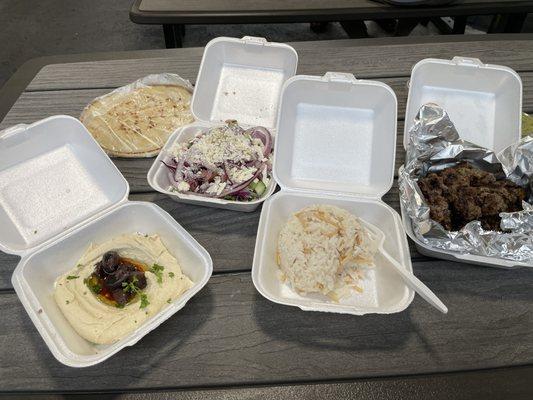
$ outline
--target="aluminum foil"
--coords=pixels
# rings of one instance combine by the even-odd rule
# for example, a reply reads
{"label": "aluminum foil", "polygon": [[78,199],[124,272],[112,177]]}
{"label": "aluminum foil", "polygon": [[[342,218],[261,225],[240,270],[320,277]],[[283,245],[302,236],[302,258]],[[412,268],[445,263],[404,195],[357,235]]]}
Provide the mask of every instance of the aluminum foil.
{"label": "aluminum foil", "polygon": [[[425,104],[419,111],[415,119],[415,123],[409,133],[409,139],[406,156],[406,165],[399,170],[399,186],[401,206],[410,218],[415,235],[420,241],[433,248],[462,253],[499,258],[520,262],[533,263],[533,138],[529,136],[510,146],[497,155],[491,151],[461,139],[451,120],[443,109],[435,104]],[[529,194],[528,202],[524,202],[522,211],[510,213],[501,213],[501,227],[505,232],[488,231],[483,229],[479,221],[472,221],[458,231],[448,231],[440,224],[430,218],[429,208],[417,183],[418,178],[423,177],[428,173],[456,165],[466,161],[480,169],[496,174],[498,178],[507,178],[519,185],[528,188]]]}

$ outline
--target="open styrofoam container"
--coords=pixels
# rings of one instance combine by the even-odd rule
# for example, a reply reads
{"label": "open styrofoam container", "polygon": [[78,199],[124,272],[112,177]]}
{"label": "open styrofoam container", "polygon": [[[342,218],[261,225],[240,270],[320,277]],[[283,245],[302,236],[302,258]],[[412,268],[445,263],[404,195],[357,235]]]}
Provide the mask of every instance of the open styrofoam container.
{"label": "open styrofoam container", "polygon": [[205,131],[214,126],[224,124],[226,120],[237,120],[242,127],[262,126],[267,128],[274,137],[281,89],[286,80],[295,75],[298,59],[296,51],[287,44],[268,42],[263,38],[245,36],[241,39],[221,37],[212,40],[206,45],[201,63],[191,104],[191,110],[197,122],[179,129],[171,135],[148,173],[148,182],[155,190],[168,195],[176,201],[247,212],[255,210],[261,203],[273,193],[276,183],[272,179],[264,195],[259,199],[247,202],[226,200],[181,193],[169,190],[170,184],[166,168],[160,161],[165,158],[176,143],[189,141],[198,131]]}
{"label": "open styrofoam container", "polygon": [[[442,107],[449,115],[461,138],[497,152],[520,140],[521,134],[522,84],[519,75],[513,70],[504,66],[484,64],[477,58],[455,57],[451,60],[433,59],[420,60],[412,69],[406,110],[404,140],[404,147],[407,148],[409,131],[413,127],[415,117],[421,106],[427,103],[434,103]],[[402,207],[402,217],[405,229],[410,238],[414,241],[419,252],[429,256],[455,261],[509,268],[520,266],[533,266],[533,263],[524,263],[490,257],[466,254],[432,248],[418,239],[414,233],[410,219]]]}
{"label": "open styrofoam container", "polygon": [[411,273],[412,268],[406,236],[398,214],[380,199],[392,186],[394,171],[397,101],[393,90],[382,82],[355,79],[352,74],[327,72],[323,77],[309,76],[295,76],[287,81],[282,92],[275,149],[274,176],[282,190],[265,201],[261,214],[256,242],[252,273],[253,284],[263,296],[277,303],[296,306],[304,310],[334,312],[361,315],[368,313],[392,313],[404,310],[413,300],[414,293],[393,269],[380,263],[381,256],[376,254],[376,267],[365,272],[362,294],[355,293],[337,304],[321,294],[299,295],[279,279],[279,270],[275,258],[279,232],[291,215],[306,206],[317,204],[326,204],[338,206],[380,228],[386,234],[385,249]]}
{"label": "open styrofoam container", "polygon": [[[12,276],[12,284],[25,309],[54,356],[66,366],[83,367],[99,363],[125,347],[132,345],[184,306],[188,300],[204,286],[212,273],[212,262],[208,253],[166,212],[153,203],[128,201],[129,186],[126,180],[84,127],[77,119],[66,116],[54,116],[29,125],[19,125],[2,132],[0,139],[0,248],[4,252],[20,255],[21,259]],[[57,278],[74,267],[91,242],[100,243],[122,234],[137,232],[147,234],[158,234],[169,251],[178,259],[183,271],[194,283],[193,287],[130,334],[112,345],[96,345],[80,337],[65,318],[53,298],[54,284]]]}
{"label": "open styrofoam container", "polygon": [[435,59],[425,59],[420,61],[413,67],[410,80],[404,128],[404,147],[407,147],[409,131],[420,108],[427,103],[435,103],[446,111],[462,139],[498,152],[520,139],[521,131],[522,85],[519,75],[513,70],[504,66],[484,64],[477,58],[455,57],[451,60]]}

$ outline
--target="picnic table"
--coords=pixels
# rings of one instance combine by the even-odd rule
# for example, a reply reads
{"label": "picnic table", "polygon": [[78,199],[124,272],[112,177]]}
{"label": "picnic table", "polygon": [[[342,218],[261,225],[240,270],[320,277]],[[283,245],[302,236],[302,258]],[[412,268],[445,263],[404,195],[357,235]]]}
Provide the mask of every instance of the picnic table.
{"label": "picnic table", "polygon": [[[266,0],[135,0],[130,10],[130,18],[134,23],[163,25],[166,48],[181,47],[186,24],[227,24],[312,22],[339,21],[350,37],[361,37],[367,33],[362,21],[369,20],[399,19],[400,23],[396,26],[396,35],[406,35],[423,19],[431,19],[443,32],[459,34],[464,33],[466,24],[467,16],[478,15],[495,15],[490,28],[490,32],[520,32],[524,21],[528,12],[533,12],[533,0],[458,0],[452,3],[441,5],[398,6],[370,0]],[[439,17],[454,17],[454,24],[451,30],[441,21]]]}
{"label": "picnic table", "polygon": [[[533,398],[533,271],[527,269],[505,270],[427,258],[410,246],[414,272],[450,307],[447,316],[437,312],[417,296],[407,311],[390,315],[368,315],[363,317],[304,311],[265,300],[253,287],[250,272],[260,211],[246,213],[182,204],[152,190],[145,177],[153,159],[113,159],[131,187],[130,200],[154,202],[167,211],[211,253],[215,271],[207,285],[184,308],[137,343],[99,365],[82,369],[68,368],[55,360],[26,314],[11,285],[11,275],[19,258],[0,252],[0,393],[24,393],[24,399],[38,393],[105,393],[128,392],[127,398],[242,398],[374,399],[379,397],[400,399]],[[404,161],[402,140],[408,78],[413,64],[426,57],[451,58],[456,55],[480,58],[484,62],[507,65],[517,70],[523,81],[523,110],[533,112],[533,35],[489,35],[432,38],[399,38],[293,43],[299,54],[298,74],[323,74],[328,71],[352,72],[357,78],[379,79],[392,87],[398,96],[398,132],[396,166]],[[194,82],[203,48],[179,49],[50,57],[30,61],[13,76],[0,95],[4,109],[0,109],[1,128],[34,121],[55,114],[78,115],[90,100],[147,74],[173,71]],[[383,200],[398,210],[397,181]]]}

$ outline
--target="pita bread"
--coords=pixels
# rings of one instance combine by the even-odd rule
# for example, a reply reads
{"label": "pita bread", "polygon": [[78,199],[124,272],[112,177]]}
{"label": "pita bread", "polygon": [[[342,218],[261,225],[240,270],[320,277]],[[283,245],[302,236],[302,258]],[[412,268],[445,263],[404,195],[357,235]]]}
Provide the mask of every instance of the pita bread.
{"label": "pita bread", "polygon": [[151,157],[157,155],[171,134],[178,128],[194,121],[190,108],[191,93],[186,87],[167,85],[142,86],[131,91],[123,92],[119,90],[98,98],[89,104],[83,111],[80,117],[81,121],[100,145],[110,156],[123,157]]}

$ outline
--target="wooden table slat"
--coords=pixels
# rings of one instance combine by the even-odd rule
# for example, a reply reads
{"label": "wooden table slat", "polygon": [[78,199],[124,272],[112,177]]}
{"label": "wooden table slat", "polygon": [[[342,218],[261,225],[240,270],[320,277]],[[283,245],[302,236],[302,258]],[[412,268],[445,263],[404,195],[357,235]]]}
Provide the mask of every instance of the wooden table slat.
{"label": "wooden table slat", "polygon": [[[95,98],[110,92],[112,89],[101,89],[56,90],[50,91],[24,92],[18,100],[7,114],[0,125],[0,129],[5,128],[18,123],[32,122],[50,115],[61,113],[78,117],[85,106]],[[408,77],[398,77],[396,78],[381,78],[380,81],[390,86],[395,92],[398,99],[398,108],[397,113],[399,121],[404,119],[408,90]],[[523,85],[523,110],[527,112],[533,112],[533,71],[529,72],[521,72],[520,75]]]}
{"label": "wooden table slat", "polygon": [[185,0],[178,2],[171,0],[135,0],[130,10],[130,19],[136,23],[159,24],[176,24],[265,23],[327,21],[343,21],[403,18],[420,18],[521,13],[532,12],[533,2],[524,0],[465,0],[437,5],[433,4],[419,4],[415,6],[396,6],[368,0],[333,0],[326,2],[315,0],[297,0],[288,2],[281,0],[275,0],[266,3],[259,0],[219,0],[209,1]]}
{"label": "wooden table slat", "polygon": [[[195,0],[181,0],[178,4],[173,0],[140,0],[139,9],[143,11],[184,13],[195,11],[201,13],[220,11],[224,11],[237,13],[244,13],[248,11],[260,11],[289,10],[303,14],[308,10],[328,10],[335,9],[352,10],[355,12],[359,9],[377,9],[381,10],[385,13],[390,9],[393,13],[396,7],[370,0],[328,0],[326,5],[323,0],[293,0],[289,2],[282,0],[271,0],[266,3],[261,0],[209,0],[208,2]],[[475,0],[463,0],[455,4],[447,5],[446,9],[477,5],[486,8],[497,4],[501,5],[506,3],[510,6],[529,3],[531,2],[516,0],[491,0],[487,1]]]}
{"label": "wooden table slat", "polygon": [[[533,66],[528,56],[533,50],[533,41],[525,40],[476,41],[476,37],[471,37],[471,42],[450,42],[427,44],[406,44],[375,46],[346,46],[340,41],[323,42],[325,46],[313,46],[313,42],[301,42],[291,43],[299,53],[298,74],[316,74],[321,75],[328,71],[337,71],[352,72],[359,78],[409,77],[413,64],[422,59],[431,57],[451,59],[455,56],[477,57],[486,63],[506,65],[518,71],[533,71]],[[59,90],[89,88],[109,88],[122,86],[148,74],[167,72],[172,72],[192,81],[196,80],[197,72],[204,48],[185,48],[178,50],[169,50],[169,56],[127,60],[112,60],[49,65],[42,69],[28,87],[28,91],[45,90]]]}
{"label": "wooden table slat", "polygon": [[254,288],[249,273],[214,276],[206,287],[180,311],[134,346],[123,350],[103,364],[81,370],[66,367],[58,363],[49,352],[14,294],[0,294],[0,341],[2,348],[0,355],[2,390],[8,391],[22,388],[26,390],[70,391],[203,387],[217,385],[259,384],[428,373],[530,364],[533,351],[533,314],[531,310],[532,292],[524,289],[533,285],[533,275],[527,270],[508,271],[440,261],[413,264],[419,277],[441,297],[451,311],[446,315],[439,313],[417,296],[411,306],[404,312],[390,315],[370,315],[358,317],[327,313],[303,312],[297,308],[278,305],[263,298]]}
{"label": "wooden table slat", "polygon": [[[529,388],[533,374],[533,366],[523,366],[455,373],[445,373],[421,375],[350,380],[346,381],[304,383],[296,384],[203,388],[184,390],[161,390],[145,392],[128,392],[120,394],[98,394],[98,400],[206,400],[210,399],[225,400],[301,399],[312,400],[366,400],[389,399],[402,400],[425,399],[429,397],[433,400],[469,400],[474,399],[531,400],[531,392]],[[64,400],[79,399],[77,395],[26,395],[25,400]]]}

